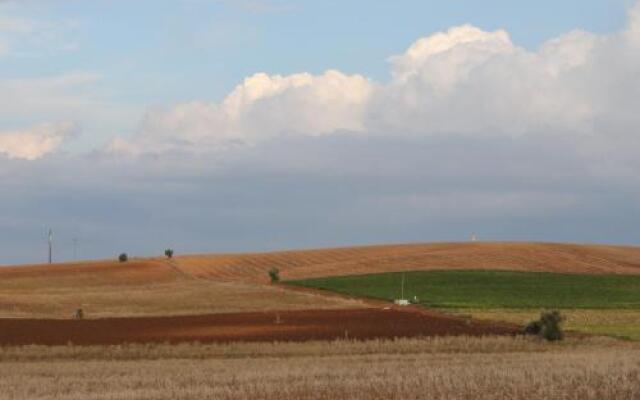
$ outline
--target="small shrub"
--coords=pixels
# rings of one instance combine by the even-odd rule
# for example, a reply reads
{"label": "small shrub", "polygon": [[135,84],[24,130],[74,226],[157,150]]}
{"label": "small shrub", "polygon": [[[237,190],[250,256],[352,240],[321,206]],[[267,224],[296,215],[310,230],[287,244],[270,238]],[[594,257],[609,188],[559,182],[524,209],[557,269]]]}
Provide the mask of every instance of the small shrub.
{"label": "small shrub", "polygon": [[524,329],[524,333],[527,335],[539,335],[542,329],[542,325],[540,321],[536,320],[531,322],[526,325]]}
{"label": "small shrub", "polygon": [[539,320],[533,321],[526,325],[523,332],[528,335],[535,335],[548,341],[558,341],[564,339],[564,334],[561,327],[561,324],[564,319],[559,311],[551,311],[547,312],[542,312]]}
{"label": "small shrub", "polygon": [[127,253],[121,253],[118,258],[119,262],[123,263],[128,261],[128,257]]}
{"label": "small shrub", "polygon": [[77,309],[74,315],[74,319],[79,320],[84,319],[84,314],[83,309],[79,308],[80,309]]}
{"label": "small shrub", "polygon": [[276,283],[280,281],[280,277],[279,274],[280,272],[278,268],[271,268],[268,272],[270,278],[272,283]]}
{"label": "small shrub", "polygon": [[561,324],[564,319],[558,311],[550,311],[552,312],[542,313],[540,320],[542,324],[542,328],[539,335],[549,341],[556,341],[564,339],[564,334],[561,328]]}
{"label": "small shrub", "polygon": [[164,252],[165,256],[170,259],[173,257],[174,251],[171,249],[166,249]]}

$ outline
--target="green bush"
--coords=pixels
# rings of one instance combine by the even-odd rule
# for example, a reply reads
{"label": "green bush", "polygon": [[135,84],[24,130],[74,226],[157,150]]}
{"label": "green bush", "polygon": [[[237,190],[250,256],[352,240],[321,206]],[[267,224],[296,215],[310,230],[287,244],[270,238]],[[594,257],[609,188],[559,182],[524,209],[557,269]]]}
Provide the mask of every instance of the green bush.
{"label": "green bush", "polygon": [[561,324],[564,319],[558,311],[550,311],[552,312],[542,313],[540,320],[542,328],[539,335],[549,341],[556,341],[564,339],[564,334],[561,328]]}
{"label": "green bush", "polygon": [[165,256],[170,259],[173,257],[174,252],[173,250],[168,248],[164,252]]}
{"label": "green bush", "polygon": [[561,325],[564,319],[559,311],[551,311],[547,312],[542,312],[539,320],[533,321],[526,325],[523,332],[528,335],[535,335],[548,341],[558,341],[564,339],[564,334],[562,330]]}
{"label": "green bush", "polygon": [[280,281],[280,277],[279,274],[280,272],[278,268],[271,268],[268,272],[270,278],[272,283],[276,283]]}
{"label": "green bush", "polygon": [[127,253],[121,253],[118,258],[119,262],[123,263],[128,261],[128,257]]}

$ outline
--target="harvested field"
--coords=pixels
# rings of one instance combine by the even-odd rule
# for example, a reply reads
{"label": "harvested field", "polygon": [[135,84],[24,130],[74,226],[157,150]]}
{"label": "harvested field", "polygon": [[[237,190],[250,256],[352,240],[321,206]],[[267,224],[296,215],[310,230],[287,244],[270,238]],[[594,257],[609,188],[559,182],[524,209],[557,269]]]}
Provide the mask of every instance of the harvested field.
{"label": "harvested field", "polygon": [[461,336],[509,335],[517,333],[518,328],[512,325],[473,321],[430,313],[417,309],[379,309],[370,308],[347,310],[321,310],[220,314],[193,316],[169,317],[124,318],[85,320],[0,319],[0,345],[27,345],[31,344],[58,345],[70,343],[81,345],[135,343],[222,342],[249,341],[292,341],[331,340],[343,338],[362,339],[435,336]]}
{"label": "harvested field", "polygon": [[311,293],[293,292],[277,286],[253,282],[223,282],[212,279],[198,279],[181,273],[164,260],[136,260],[121,264],[116,262],[91,262],[65,265],[10,267],[0,268],[0,318],[70,318],[78,308],[82,308],[87,318],[181,315],[270,310],[288,310],[361,307],[361,301],[333,298]]}
{"label": "harvested field", "polygon": [[218,280],[267,282],[267,270],[273,267],[280,268],[282,279],[289,280],[319,277],[364,274],[397,271],[447,269],[479,269],[576,273],[640,274],[640,247],[539,243],[501,242],[481,243],[438,243],[372,246],[246,254],[187,256],[176,258],[176,264],[180,270],[190,275]]}
{"label": "harvested field", "polygon": [[367,304],[359,300],[327,296],[320,293],[293,291],[268,284],[268,270],[277,267],[283,280],[412,270],[467,269],[625,274],[640,273],[640,247],[531,243],[436,243],[358,247],[259,253],[176,256],[172,261],[164,258],[133,259],[126,263],[106,261],[0,268],[0,318],[69,318],[77,308],[82,308],[89,318],[153,316],[263,311],[268,310],[341,309],[362,307]]}
{"label": "harvested field", "polygon": [[239,343],[231,345],[163,345],[23,347],[0,348],[0,398],[18,400],[165,399],[276,399],[280,400],[319,399],[431,399],[518,400],[533,399],[598,400],[606,399],[635,400],[640,394],[640,349],[628,343],[598,340],[571,340],[553,345],[525,338],[497,337],[450,337],[419,339],[286,343]]}

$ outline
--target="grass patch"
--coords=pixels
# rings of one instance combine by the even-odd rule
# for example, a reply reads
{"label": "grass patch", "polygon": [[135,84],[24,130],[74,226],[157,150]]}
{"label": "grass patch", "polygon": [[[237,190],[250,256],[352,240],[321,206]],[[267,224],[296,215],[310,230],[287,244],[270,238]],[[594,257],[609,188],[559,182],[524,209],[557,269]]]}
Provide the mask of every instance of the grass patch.
{"label": "grass patch", "polygon": [[323,289],[350,295],[388,300],[398,299],[401,295],[401,284],[403,274],[405,281],[404,292],[406,298],[411,299],[416,295],[422,305],[438,308],[495,309],[628,309],[640,309],[640,276],[563,274],[530,272],[489,271],[458,270],[454,271],[420,271],[400,273],[391,273],[311,279],[287,282],[295,285]]}
{"label": "grass patch", "polygon": [[[416,295],[422,305],[461,315],[469,315],[475,318],[510,322],[522,325],[539,317],[540,309],[559,309],[566,318],[564,328],[590,334],[612,336],[640,341],[640,276],[561,274],[549,273],[494,271],[422,271],[405,273],[405,297],[409,299]],[[298,285],[332,291],[350,295],[388,300],[400,298],[403,272],[367,275],[323,278],[289,282]]]}

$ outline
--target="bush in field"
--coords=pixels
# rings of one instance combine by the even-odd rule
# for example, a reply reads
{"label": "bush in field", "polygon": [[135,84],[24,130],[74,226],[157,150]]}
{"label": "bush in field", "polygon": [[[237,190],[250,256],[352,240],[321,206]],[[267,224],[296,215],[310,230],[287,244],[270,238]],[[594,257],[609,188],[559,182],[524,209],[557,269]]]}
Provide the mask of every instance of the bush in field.
{"label": "bush in field", "polygon": [[121,253],[118,258],[119,262],[123,263],[128,261],[128,257],[127,253]]}
{"label": "bush in field", "polygon": [[164,252],[165,256],[170,259],[173,257],[174,251],[171,249],[166,249]]}
{"label": "bush in field", "polygon": [[561,328],[561,324],[564,319],[558,311],[550,311],[552,312],[542,313],[540,320],[542,327],[540,334],[542,337],[549,341],[556,341],[564,339],[564,334]]}
{"label": "bush in field", "polygon": [[270,278],[272,283],[276,283],[280,281],[280,277],[279,274],[280,272],[278,268],[271,268],[268,272]]}
{"label": "bush in field", "polygon": [[564,319],[558,311],[551,311],[547,312],[542,312],[539,320],[533,321],[526,325],[524,329],[524,333],[530,335],[535,335],[547,340],[548,341],[558,341],[564,339],[564,334],[561,327],[561,324]]}
{"label": "bush in field", "polygon": [[536,321],[532,321],[526,325],[524,329],[524,333],[527,335],[539,335],[542,329],[542,326],[540,321],[538,320],[534,320]]}

